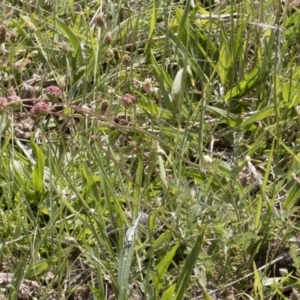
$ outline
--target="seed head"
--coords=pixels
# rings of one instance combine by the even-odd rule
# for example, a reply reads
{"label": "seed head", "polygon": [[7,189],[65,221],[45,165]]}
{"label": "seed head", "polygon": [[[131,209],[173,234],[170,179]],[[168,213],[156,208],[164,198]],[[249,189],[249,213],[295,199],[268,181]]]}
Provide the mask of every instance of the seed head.
{"label": "seed head", "polygon": [[81,12],[82,10],[82,6],[81,5],[77,3],[74,8],[75,11],[77,12]]}
{"label": "seed head", "polygon": [[112,44],[113,40],[111,33],[112,32],[107,32],[104,37],[104,40],[105,44],[110,45]]}
{"label": "seed head", "polygon": [[101,112],[101,114],[105,114],[106,110],[107,111],[109,104],[107,100],[103,100],[101,104],[100,110]]}
{"label": "seed head", "polygon": [[16,93],[13,87],[9,87],[7,90],[7,92],[9,96],[14,95],[16,95]]}
{"label": "seed head", "polygon": [[1,24],[0,27],[0,44],[1,44],[5,43],[6,39],[7,26],[5,24]]}
{"label": "seed head", "polygon": [[149,94],[153,91],[153,89],[152,85],[151,80],[150,78],[146,78],[143,85],[144,87],[144,89],[148,95]]}
{"label": "seed head", "polygon": [[28,32],[33,33],[34,33],[36,29],[34,24],[31,22],[27,22],[26,26],[28,31]]}
{"label": "seed head", "polygon": [[15,43],[17,39],[17,35],[16,32],[12,32],[10,36],[10,41],[13,43]]}
{"label": "seed head", "polygon": [[64,89],[66,86],[65,78],[64,77],[60,77],[62,78],[59,78],[57,82],[58,86],[60,89]]}
{"label": "seed head", "polygon": [[131,62],[131,58],[128,54],[124,54],[126,55],[123,55],[122,60],[122,62],[126,65],[130,63]]}
{"label": "seed head", "polygon": [[44,94],[47,96],[49,100],[54,101],[58,100],[62,94],[62,90],[59,87],[55,86],[49,86],[43,90]]}
{"label": "seed head", "polygon": [[115,55],[113,50],[109,47],[106,49],[106,55],[109,60],[114,59]]}
{"label": "seed head", "polygon": [[122,103],[125,107],[129,107],[136,103],[136,98],[135,96],[128,93],[127,93],[123,95],[121,101],[122,99]]}
{"label": "seed head", "polygon": [[103,14],[104,13],[100,13],[96,15],[93,22],[94,22],[94,23],[97,27],[104,28],[106,25],[105,18]]}
{"label": "seed head", "polygon": [[68,44],[64,41],[63,40],[60,44],[62,52],[67,53],[69,52],[69,48]]}

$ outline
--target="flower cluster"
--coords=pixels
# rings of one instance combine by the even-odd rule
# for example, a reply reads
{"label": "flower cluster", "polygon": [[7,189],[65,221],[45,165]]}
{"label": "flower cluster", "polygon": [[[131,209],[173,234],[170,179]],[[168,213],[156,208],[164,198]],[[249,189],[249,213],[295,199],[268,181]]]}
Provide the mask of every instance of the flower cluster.
{"label": "flower cluster", "polygon": [[136,103],[136,98],[135,96],[128,93],[127,93],[123,95],[121,100],[123,105],[126,107],[129,107]]}
{"label": "flower cluster", "polygon": [[30,113],[33,116],[38,116],[47,114],[50,110],[50,106],[47,103],[43,102],[39,102],[37,103],[31,108]]}
{"label": "flower cluster", "polygon": [[62,95],[62,91],[59,87],[55,86],[49,86],[43,90],[44,94],[47,96],[50,101],[54,101],[58,100],[61,96]]}
{"label": "flower cluster", "polygon": [[3,97],[0,97],[0,111],[3,110],[7,103],[7,98]]}

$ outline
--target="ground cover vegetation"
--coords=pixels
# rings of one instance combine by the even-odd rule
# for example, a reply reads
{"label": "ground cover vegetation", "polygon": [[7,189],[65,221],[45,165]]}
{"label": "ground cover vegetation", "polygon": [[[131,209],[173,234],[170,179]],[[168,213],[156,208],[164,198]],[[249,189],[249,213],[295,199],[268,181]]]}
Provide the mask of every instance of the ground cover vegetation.
{"label": "ground cover vegetation", "polygon": [[0,215],[0,299],[299,299],[300,260],[298,256],[300,177],[299,171],[300,81],[300,20],[299,1],[211,1],[163,1],[35,0],[30,1],[2,0],[0,12]]}

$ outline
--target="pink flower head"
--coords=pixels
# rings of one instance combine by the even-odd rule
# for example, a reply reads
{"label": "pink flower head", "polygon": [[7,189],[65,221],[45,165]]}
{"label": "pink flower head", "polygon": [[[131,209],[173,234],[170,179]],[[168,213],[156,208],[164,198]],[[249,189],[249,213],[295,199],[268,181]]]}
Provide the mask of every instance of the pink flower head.
{"label": "pink flower head", "polygon": [[8,102],[12,103],[15,102],[19,102],[21,100],[20,97],[19,97],[16,95],[11,95],[7,97]]}
{"label": "pink flower head", "polygon": [[7,104],[7,99],[4,97],[0,97],[0,105],[1,107],[5,106],[6,102]]}
{"label": "pink flower head", "polygon": [[37,103],[31,108],[30,113],[31,115],[35,116],[47,114],[50,110],[50,106],[47,103],[43,102],[39,102]]}
{"label": "pink flower head", "polygon": [[0,97],[0,112],[5,110],[5,109],[7,103],[7,99],[4,97]]}
{"label": "pink flower head", "polygon": [[136,98],[135,96],[128,93],[127,93],[123,95],[122,98],[122,104],[126,107],[132,106],[132,105],[136,103]]}
{"label": "pink flower head", "polygon": [[44,89],[44,93],[50,100],[54,101],[59,99],[62,94],[62,90],[59,87],[55,86],[48,86],[48,87]]}

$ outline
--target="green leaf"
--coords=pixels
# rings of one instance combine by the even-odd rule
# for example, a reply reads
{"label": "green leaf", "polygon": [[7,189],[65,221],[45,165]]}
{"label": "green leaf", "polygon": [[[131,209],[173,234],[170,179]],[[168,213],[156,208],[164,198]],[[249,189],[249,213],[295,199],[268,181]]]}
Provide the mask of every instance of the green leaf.
{"label": "green leaf", "polygon": [[258,197],[258,200],[256,205],[255,218],[255,229],[258,231],[260,228],[262,224],[261,223],[261,217],[263,210],[263,201],[265,197],[267,186],[268,181],[270,172],[271,172],[271,168],[272,164],[275,145],[275,141],[276,139],[274,138],[270,152],[268,161],[267,166],[265,172],[263,183],[261,187],[261,192]]}
{"label": "green leaf", "polygon": [[152,12],[151,15],[151,19],[149,29],[148,37],[149,43],[147,44],[151,43],[151,39],[152,39],[156,23],[157,15],[157,8],[156,6],[157,2],[155,1],[153,1],[153,6],[151,12]]}
{"label": "green leaf", "polygon": [[253,89],[260,83],[263,81],[267,73],[267,72],[262,70],[262,68],[256,67],[251,71],[251,72],[245,75],[243,79],[239,82],[231,89],[225,94],[224,98],[225,102],[231,99],[239,99],[241,98],[247,93]]}
{"label": "green leaf", "polygon": [[150,50],[148,55],[150,59],[154,74],[157,79],[160,83],[160,89],[163,96],[166,108],[170,110],[171,112],[173,106],[170,99],[169,92],[170,89],[172,85],[172,81],[169,75],[161,65],[159,65],[156,59],[151,50]]}
{"label": "green leaf", "polygon": [[233,38],[232,42],[234,43],[233,50],[233,59],[237,61],[239,59],[244,59],[244,48],[243,50],[244,34],[246,29],[248,25],[248,17],[246,17],[239,26],[236,34]]}
{"label": "green leaf", "polygon": [[182,86],[183,82],[183,78],[182,78],[184,73],[184,69],[182,67],[177,73],[174,80],[172,88],[171,93],[172,98],[179,96]]}
{"label": "green leaf", "polygon": [[195,265],[198,259],[199,254],[201,250],[202,243],[205,230],[205,227],[202,232],[199,236],[191,252],[187,258],[186,259],[182,270],[176,286],[176,295],[174,299],[177,300],[181,300],[184,298],[184,294],[185,292],[189,282]]}
{"label": "green leaf", "polygon": [[44,155],[42,151],[34,141],[32,137],[31,139],[31,144],[36,157],[36,164],[34,169],[32,173],[32,177],[33,185],[35,189],[36,192],[41,192],[44,186],[44,174],[45,160]]}
{"label": "green leaf", "polygon": [[160,235],[152,244],[149,250],[148,249],[148,253],[154,253],[152,252],[160,248],[165,245],[165,244],[170,242],[172,237],[171,233],[167,231],[166,231]]}
{"label": "green leaf", "polygon": [[176,285],[177,284],[172,284],[163,294],[160,299],[163,300],[168,300],[172,299],[173,296],[175,291]]}
{"label": "green leaf", "polygon": [[101,292],[97,289],[91,285],[89,283],[88,285],[93,294],[96,298],[97,299],[103,299],[102,296]]}
{"label": "green leaf", "polygon": [[245,128],[249,126],[258,121],[262,120],[267,117],[271,115],[270,114],[274,112],[274,106],[272,105],[265,107],[262,109],[261,109],[255,113],[250,117],[242,122],[240,125],[243,128]]}
{"label": "green leaf", "polygon": [[57,28],[63,35],[65,37],[69,40],[70,44],[72,45],[75,57],[77,60],[78,65],[84,65],[83,54],[82,56],[82,51],[77,51],[82,48],[80,46],[80,41],[85,40],[86,37],[80,34],[76,33],[68,26],[62,22],[58,19],[55,20],[55,26],[56,24]]}
{"label": "green leaf", "polygon": [[119,258],[118,271],[118,282],[120,289],[120,291],[118,299],[120,300],[127,299],[127,293],[129,282],[130,272],[134,249],[135,241],[135,235],[138,224],[141,217],[141,213],[140,213],[134,222],[134,224],[130,227],[128,229],[125,236],[124,241],[124,246],[121,253]]}
{"label": "green leaf", "polygon": [[204,300],[213,300],[213,298],[211,297],[203,286],[201,286],[202,292],[203,296],[202,294]]}
{"label": "green leaf", "polygon": [[39,279],[48,272],[52,265],[58,261],[57,257],[55,256],[53,256],[47,259],[44,259],[35,264],[34,266],[30,265],[28,267],[26,273],[26,279],[34,280]]}
{"label": "green leaf", "polygon": [[11,286],[9,299],[18,299],[18,292],[23,279],[24,279],[24,276],[26,263],[28,256],[26,253],[24,256],[19,259],[19,262],[15,272],[14,273],[13,278],[12,276]]}
{"label": "green leaf", "polygon": [[231,113],[225,110],[223,110],[219,108],[211,106],[206,106],[206,109],[217,117],[219,117],[221,120],[222,121],[232,127],[236,127],[237,126],[244,121],[243,120],[243,119],[234,114]]}
{"label": "green leaf", "polygon": [[285,210],[289,210],[293,208],[296,203],[297,203],[300,196],[300,194],[299,183],[295,182],[294,183],[292,187],[289,191],[286,198],[285,199],[283,203],[283,209]]}
{"label": "green leaf", "polygon": [[231,52],[230,54],[229,46],[227,38],[222,35],[221,34],[222,39],[221,37],[222,42],[221,43],[222,45],[220,51],[219,60],[217,65],[217,69],[220,79],[221,83],[225,86],[227,82],[228,76],[228,74],[232,66],[233,61],[232,56]]}
{"label": "green leaf", "polygon": [[169,266],[172,261],[175,254],[180,244],[179,242],[173,246],[171,250],[167,252],[166,256],[163,257],[163,258],[158,264],[156,268],[156,273],[153,277],[153,283],[158,298],[158,293],[159,293],[161,289],[166,276],[167,271]]}

